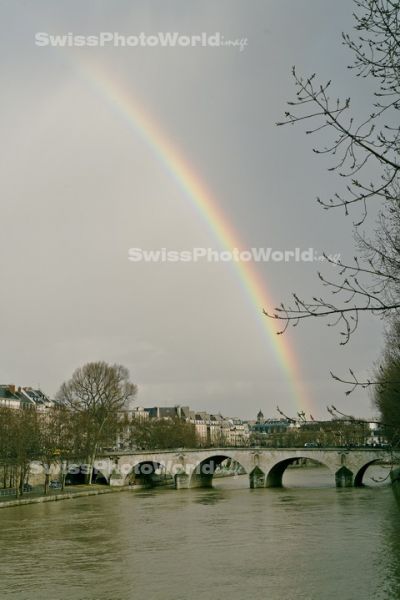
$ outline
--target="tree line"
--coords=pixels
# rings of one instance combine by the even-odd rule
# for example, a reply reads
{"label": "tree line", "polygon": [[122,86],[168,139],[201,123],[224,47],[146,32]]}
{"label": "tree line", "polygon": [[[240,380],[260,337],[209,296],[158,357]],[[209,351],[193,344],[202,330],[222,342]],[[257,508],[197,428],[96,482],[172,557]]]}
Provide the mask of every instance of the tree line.
{"label": "tree line", "polygon": [[289,428],[285,431],[265,434],[258,432],[252,433],[250,440],[250,445],[270,447],[296,447],[301,448],[305,446],[316,447],[345,447],[349,448],[364,447],[370,438],[371,432],[368,423],[363,421],[335,419],[330,421],[310,422],[304,423],[299,427]]}
{"label": "tree line", "polygon": [[4,406],[0,408],[0,480],[3,487],[15,487],[17,497],[24,492],[32,462],[38,463],[43,469],[45,475],[44,484],[45,495],[47,493],[51,470],[56,466],[60,468],[62,489],[64,488],[68,467],[74,460],[84,461],[87,466],[87,483],[91,483],[95,458],[101,449],[114,444],[121,427],[120,413],[134,398],[137,392],[137,386],[130,381],[128,369],[120,365],[110,365],[104,362],[93,362],[76,369],[70,380],[63,383],[56,397],[56,401],[52,407],[42,412],[34,406],[18,410]]}
{"label": "tree line", "polygon": [[38,464],[44,474],[44,493],[47,494],[52,471],[60,472],[60,487],[64,488],[70,465],[85,463],[86,483],[92,484],[94,463],[99,453],[115,448],[118,439],[128,446],[143,449],[161,449],[198,446],[195,426],[179,419],[139,421],[126,416],[137,393],[137,386],[130,381],[129,371],[121,365],[110,365],[104,362],[93,362],[76,369],[71,378],[62,384],[57,394],[55,404],[44,411],[37,410],[33,405],[19,410],[0,405],[0,488],[14,488],[17,497],[23,494],[26,488],[32,464]]}

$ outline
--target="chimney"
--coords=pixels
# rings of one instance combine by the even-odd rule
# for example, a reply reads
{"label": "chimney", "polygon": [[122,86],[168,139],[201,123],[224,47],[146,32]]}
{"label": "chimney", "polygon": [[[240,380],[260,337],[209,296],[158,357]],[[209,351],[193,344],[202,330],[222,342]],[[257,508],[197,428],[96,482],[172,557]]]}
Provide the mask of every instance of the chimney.
{"label": "chimney", "polygon": [[10,384],[8,387],[9,391],[13,394],[15,394],[16,390],[16,386],[14,384]]}

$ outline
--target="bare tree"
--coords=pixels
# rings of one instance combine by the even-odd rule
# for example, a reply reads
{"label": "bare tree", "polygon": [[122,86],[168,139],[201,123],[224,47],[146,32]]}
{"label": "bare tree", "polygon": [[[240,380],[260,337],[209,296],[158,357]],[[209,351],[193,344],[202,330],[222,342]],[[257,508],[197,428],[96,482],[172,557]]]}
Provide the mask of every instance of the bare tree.
{"label": "bare tree", "polygon": [[66,405],[58,403],[53,409],[53,427],[55,430],[59,445],[57,450],[58,461],[60,468],[60,476],[62,491],[65,487],[66,477],[68,473],[71,462],[72,461],[82,455],[82,442],[81,429],[80,425],[82,420],[80,412],[72,412]]}
{"label": "bare tree", "polygon": [[114,443],[119,421],[119,412],[132,401],[137,392],[137,386],[129,381],[129,371],[121,365],[109,365],[104,362],[93,362],[76,369],[69,381],[63,383],[57,395],[57,399],[79,417],[76,422],[81,434],[82,451],[86,456],[89,468],[88,483],[92,482],[93,465],[99,448]]}
{"label": "bare tree", "polygon": [[[328,263],[335,267],[332,278],[318,273],[322,286],[330,293],[330,297],[315,296],[308,301],[293,293],[293,303],[283,304],[273,310],[265,310],[265,315],[282,322],[282,334],[290,324],[296,325],[302,320],[310,318],[326,319],[329,326],[340,326],[341,344],[346,344],[357,327],[361,313],[387,317],[398,313],[400,308],[400,218],[399,173],[400,129],[399,125],[400,95],[400,6],[399,0],[353,0],[355,5],[355,29],[358,33],[357,40],[343,33],[343,43],[354,53],[354,62],[350,67],[358,77],[367,78],[376,83],[376,90],[371,100],[371,113],[359,119],[352,111],[350,97],[343,100],[330,96],[331,82],[317,83],[315,73],[309,77],[301,77],[293,67],[293,73],[297,94],[280,125],[292,125],[310,121],[310,128],[305,132],[310,135],[321,133],[331,135],[331,142],[313,149],[316,154],[330,155],[335,161],[330,170],[335,172],[347,181],[344,192],[337,193],[331,198],[317,200],[323,208],[328,210],[343,209],[348,216],[350,207],[360,207],[355,225],[358,256],[348,263],[325,256]],[[359,229],[367,216],[370,201],[379,201],[381,207],[376,239],[368,240]],[[371,172],[376,173],[375,179],[371,180]]]}
{"label": "bare tree", "polygon": [[81,449],[81,445],[79,437],[82,432],[78,426],[79,418],[79,414],[70,410],[64,404],[56,404],[44,412],[38,414],[37,418],[38,422],[38,445],[36,458],[44,470],[45,475],[44,484],[44,494],[46,495],[48,491],[50,475],[52,468],[57,466],[60,472],[60,480],[62,491],[65,486],[66,473],[69,461],[73,457],[78,456]]}
{"label": "bare tree", "polygon": [[44,494],[47,495],[49,485],[50,473],[52,466],[58,463],[58,458],[60,441],[58,435],[58,430],[54,416],[54,411],[50,410],[49,412],[37,415],[38,421],[38,448],[36,458],[44,470],[45,477],[44,480]]}
{"label": "bare tree", "polygon": [[35,408],[28,407],[19,409],[15,409],[6,407],[1,407],[0,412],[0,457],[3,463],[3,468],[8,475],[9,479],[10,485],[15,488],[15,493],[17,498],[24,493],[24,485],[29,475],[31,461],[36,459],[38,454],[39,442],[39,435],[38,414]]}

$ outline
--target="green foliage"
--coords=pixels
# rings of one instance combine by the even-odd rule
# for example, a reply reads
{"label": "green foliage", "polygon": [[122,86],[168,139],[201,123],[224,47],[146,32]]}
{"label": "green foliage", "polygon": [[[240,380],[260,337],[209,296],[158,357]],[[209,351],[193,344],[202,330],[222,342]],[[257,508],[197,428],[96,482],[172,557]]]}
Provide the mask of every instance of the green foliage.
{"label": "green foliage", "polygon": [[396,446],[400,445],[400,320],[395,320],[391,324],[386,336],[386,346],[384,354],[383,362],[376,374],[376,379],[378,383],[375,389],[374,399],[375,404],[379,411],[386,429],[386,433],[389,440],[392,444]]}

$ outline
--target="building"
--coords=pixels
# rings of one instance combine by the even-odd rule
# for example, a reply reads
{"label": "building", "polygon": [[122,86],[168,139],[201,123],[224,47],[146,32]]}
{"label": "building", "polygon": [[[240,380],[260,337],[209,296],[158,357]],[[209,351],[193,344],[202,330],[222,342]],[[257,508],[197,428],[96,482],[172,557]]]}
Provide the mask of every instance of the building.
{"label": "building", "polygon": [[245,446],[249,445],[250,432],[247,424],[238,418],[229,418],[225,417],[220,414],[211,414],[204,412],[190,412],[193,413],[189,415],[188,422],[193,423],[195,426],[197,437],[201,446]]}
{"label": "building", "polygon": [[270,419],[262,420],[259,418],[260,414],[263,416],[260,410],[257,416],[257,420],[255,424],[252,425],[252,431],[256,433],[270,434],[279,433],[286,433],[290,426],[291,426],[291,422],[288,420],[283,418],[277,419]]}
{"label": "building", "polygon": [[177,418],[186,418],[190,411],[189,407],[183,407],[176,405],[172,407],[162,407],[158,406],[150,408],[144,408],[143,410],[148,413],[150,418],[155,418],[159,419],[166,418],[170,419]]}
{"label": "building", "polygon": [[145,408],[138,406],[140,407],[134,407],[133,409],[124,411],[123,410],[123,414],[130,420],[134,419],[141,422],[145,421],[149,419],[149,413]]}
{"label": "building", "polygon": [[265,419],[263,414],[261,410],[261,408],[257,415],[257,419],[256,422],[259,423],[264,423]]}
{"label": "building", "polygon": [[368,423],[369,434],[366,440],[366,444],[373,447],[379,447],[387,444],[387,439],[385,430],[384,426],[377,421]]}
{"label": "building", "polygon": [[29,387],[18,387],[13,384],[0,384],[0,407],[3,406],[16,409],[31,407],[34,407],[41,411],[45,411],[49,408],[54,405],[54,402],[40,390]]}
{"label": "building", "polygon": [[215,446],[249,446],[250,432],[248,424],[238,418],[229,418],[225,417],[220,414],[212,414],[202,411],[196,411],[187,406],[177,406],[163,407],[157,406],[149,408],[140,408],[140,414],[146,414],[149,419],[182,419],[194,425],[199,445],[204,447]]}
{"label": "building", "polygon": [[238,447],[249,446],[250,442],[250,431],[248,423],[247,423],[236,417],[229,419],[230,427],[228,434],[228,446]]}

